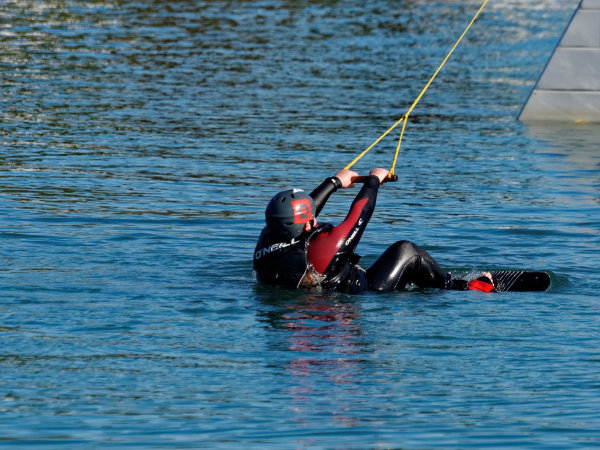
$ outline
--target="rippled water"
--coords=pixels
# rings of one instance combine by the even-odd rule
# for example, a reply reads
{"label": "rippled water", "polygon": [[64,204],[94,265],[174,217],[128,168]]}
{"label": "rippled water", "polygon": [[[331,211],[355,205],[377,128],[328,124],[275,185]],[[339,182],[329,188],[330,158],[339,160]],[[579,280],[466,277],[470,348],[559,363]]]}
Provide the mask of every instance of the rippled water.
{"label": "rippled water", "polygon": [[[354,297],[279,290],[255,285],[251,257],[266,202],[274,192],[293,186],[311,188],[349,162],[406,111],[479,6],[478,1],[257,1],[257,2],[9,1],[0,4],[0,239],[0,346],[0,440],[4,445],[57,447],[313,447],[326,448],[403,447],[588,447],[600,444],[598,267],[600,263],[600,127],[593,124],[519,124],[515,119],[578,1],[492,1],[410,117],[397,169],[401,181],[382,188],[376,213],[358,249],[366,265],[393,241],[407,238],[427,248],[446,269],[464,275],[485,267],[551,270],[550,292],[486,294],[421,290]],[[357,164],[358,171],[390,164],[395,144],[391,137]],[[321,217],[335,223],[345,214],[355,192],[343,191],[332,197]]]}

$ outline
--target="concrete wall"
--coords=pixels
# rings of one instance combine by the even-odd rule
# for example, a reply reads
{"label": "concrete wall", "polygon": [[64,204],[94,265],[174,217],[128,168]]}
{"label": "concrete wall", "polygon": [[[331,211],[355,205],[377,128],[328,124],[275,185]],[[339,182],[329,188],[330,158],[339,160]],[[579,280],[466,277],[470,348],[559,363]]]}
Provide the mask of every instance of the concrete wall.
{"label": "concrete wall", "polygon": [[559,43],[520,114],[519,119],[524,121],[533,120],[588,121],[600,122],[600,0],[582,0]]}

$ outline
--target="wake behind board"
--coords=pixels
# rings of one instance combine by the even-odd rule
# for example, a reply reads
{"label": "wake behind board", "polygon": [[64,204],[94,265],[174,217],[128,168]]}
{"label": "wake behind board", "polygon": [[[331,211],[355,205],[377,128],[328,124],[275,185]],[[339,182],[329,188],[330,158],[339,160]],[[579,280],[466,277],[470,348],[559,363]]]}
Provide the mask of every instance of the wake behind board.
{"label": "wake behind board", "polygon": [[549,274],[545,272],[527,271],[501,270],[503,271],[491,271],[494,283],[494,289],[497,292],[512,291],[543,291],[547,290],[551,282]]}

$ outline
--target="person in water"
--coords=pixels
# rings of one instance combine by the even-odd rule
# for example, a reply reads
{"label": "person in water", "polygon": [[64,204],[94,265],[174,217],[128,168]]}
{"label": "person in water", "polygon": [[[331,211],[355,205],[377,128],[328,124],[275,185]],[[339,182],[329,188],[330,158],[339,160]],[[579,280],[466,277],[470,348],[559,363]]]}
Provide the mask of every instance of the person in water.
{"label": "person in water", "polygon": [[309,194],[299,189],[292,189],[280,192],[269,201],[265,211],[266,226],[262,230],[254,252],[254,267],[257,279],[260,283],[296,288],[304,287],[309,288],[317,287],[351,294],[363,292],[367,290],[384,291],[400,290],[412,284],[422,288],[434,288],[463,290],[469,288],[465,280],[453,280],[426,251],[411,242],[404,240],[393,243],[366,271],[357,264],[360,257],[356,255],[355,250],[374,211],[379,187],[385,182],[389,172],[385,169],[376,168],[371,170],[362,187],[353,201],[348,214],[342,223],[336,226],[325,223],[317,223],[317,217],[332,194],[339,189],[355,187],[352,180],[358,173],[345,169],[326,179]]}

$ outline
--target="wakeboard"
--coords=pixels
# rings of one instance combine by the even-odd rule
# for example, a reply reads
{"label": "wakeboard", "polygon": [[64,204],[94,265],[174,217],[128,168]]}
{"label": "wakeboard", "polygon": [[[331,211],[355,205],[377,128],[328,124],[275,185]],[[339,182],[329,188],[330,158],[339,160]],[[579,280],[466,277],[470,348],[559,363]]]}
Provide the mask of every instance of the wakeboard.
{"label": "wakeboard", "polygon": [[516,291],[520,292],[531,291],[544,291],[549,288],[551,281],[549,274],[545,272],[531,271],[504,270],[488,271],[492,276],[493,285],[489,283],[488,277],[481,277],[476,280],[472,280],[468,285],[468,289],[486,292],[495,292]]}

